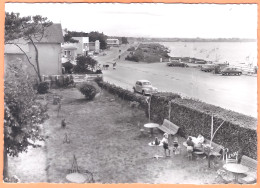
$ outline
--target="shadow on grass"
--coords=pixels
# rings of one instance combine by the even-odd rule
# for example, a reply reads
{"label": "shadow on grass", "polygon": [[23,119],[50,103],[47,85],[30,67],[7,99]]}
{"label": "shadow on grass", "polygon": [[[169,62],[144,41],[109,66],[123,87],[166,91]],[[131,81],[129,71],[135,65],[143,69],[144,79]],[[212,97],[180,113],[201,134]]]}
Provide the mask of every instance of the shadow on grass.
{"label": "shadow on grass", "polygon": [[64,101],[63,104],[71,104],[76,105],[81,104],[85,104],[95,101],[93,100],[89,100],[83,97],[84,98],[75,99],[67,101]]}

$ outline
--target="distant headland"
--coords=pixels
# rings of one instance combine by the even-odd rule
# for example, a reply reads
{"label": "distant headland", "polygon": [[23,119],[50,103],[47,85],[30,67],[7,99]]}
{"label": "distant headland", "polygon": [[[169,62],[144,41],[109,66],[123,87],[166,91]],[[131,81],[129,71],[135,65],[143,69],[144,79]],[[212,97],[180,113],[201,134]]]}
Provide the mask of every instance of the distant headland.
{"label": "distant headland", "polygon": [[142,42],[256,42],[257,40],[258,39],[242,38],[197,38],[199,37],[195,38],[157,38],[139,37],[128,37],[128,40],[132,40]]}

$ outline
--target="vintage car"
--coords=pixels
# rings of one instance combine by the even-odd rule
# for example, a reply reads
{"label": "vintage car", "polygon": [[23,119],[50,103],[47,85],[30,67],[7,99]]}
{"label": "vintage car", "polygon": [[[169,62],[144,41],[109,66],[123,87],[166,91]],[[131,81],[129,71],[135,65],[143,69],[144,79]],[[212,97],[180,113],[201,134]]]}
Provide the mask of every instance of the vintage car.
{"label": "vintage car", "polygon": [[242,73],[243,72],[239,69],[237,68],[227,67],[221,70],[221,72],[222,75],[241,75]]}
{"label": "vintage car", "polygon": [[215,70],[215,65],[213,64],[206,64],[201,66],[201,71],[208,72],[213,72],[211,71]]}
{"label": "vintage car", "polygon": [[153,87],[150,81],[146,80],[138,80],[137,82],[136,80],[135,86],[133,88],[134,92],[137,92],[142,94],[143,95],[150,95],[154,93],[157,93],[157,88]]}
{"label": "vintage car", "polygon": [[188,65],[187,64],[176,60],[172,60],[171,62],[167,63],[167,66],[172,67],[188,67]]}

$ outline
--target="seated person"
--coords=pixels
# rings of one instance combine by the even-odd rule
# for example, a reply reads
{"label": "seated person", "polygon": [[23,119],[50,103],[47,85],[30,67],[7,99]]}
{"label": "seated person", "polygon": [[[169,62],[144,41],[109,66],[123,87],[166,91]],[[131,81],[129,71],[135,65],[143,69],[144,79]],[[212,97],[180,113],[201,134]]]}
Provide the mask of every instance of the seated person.
{"label": "seated person", "polygon": [[159,137],[155,137],[155,140],[149,143],[150,146],[158,146],[162,143],[161,142],[158,138]]}
{"label": "seated person", "polygon": [[159,141],[158,137],[155,137],[154,145],[159,145],[160,143],[160,139]]}
{"label": "seated person", "polygon": [[186,142],[187,144],[187,146],[195,147],[194,146],[193,138],[190,136],[189,136]]}
{"label": "seated person", "polygon": [[198,135],[198,136],[194,141],[194,147],[198,148],[202,148],[202,144],[204,143],[204,137],[202,135]]}
{"label": "seated person", "polygon": [[201,135],[200,135],[196,138],[197,137],[192,137],[190,136],[191,139],[194,145],[194,148],[202,148],[202,144],[204,143],[204,137]]}

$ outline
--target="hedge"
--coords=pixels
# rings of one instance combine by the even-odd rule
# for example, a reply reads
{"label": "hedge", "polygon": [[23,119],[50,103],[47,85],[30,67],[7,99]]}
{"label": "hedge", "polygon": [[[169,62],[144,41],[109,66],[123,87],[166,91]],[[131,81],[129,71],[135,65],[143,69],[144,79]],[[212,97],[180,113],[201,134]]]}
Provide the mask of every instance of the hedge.
{"label": "hedge", "polygon": [[140,103],[140,107],[144,108],[142,109],[147,109],[148,105],[146,101],[146,97],[140,95],[136,95],[136,94],[130,91],[129,91],[117,86],[116,85],[101,81],[97,81],[98,85],[103,89],[107,90],[110,93],[116,95],[124,100],[133,101],[139,102]]}
{"label": "hedge", "polygon": [[[223,125],[217,132],[213,140],[216,143],[228,148],[232,152],[238,151],[242,154],[252,158],[257,159],[257,134],[256,130],[257,124],[257,119],[252,117],[228,110],[193,99],[183,99],[180,95],[168,92],[169,93],[159,93],[152,95],[151,102],[151,120],[162,125],[164,119],[169,119],[169,101],[171,106],[170,121],[179,126],[179,135],[185,137],[190,136],[197,136],[201,133],[205,138],[210,139],[211,125],[211,116],[214,115],[214,130],[224,121]],[[148,106],[144,96],[134,94],[133,92],[123,89],[120,87],[102,81],[97,83],[101,88],[105,89],[109,92],[125,100],[139,102],[141,107],[145,110],[148,116]]]}

